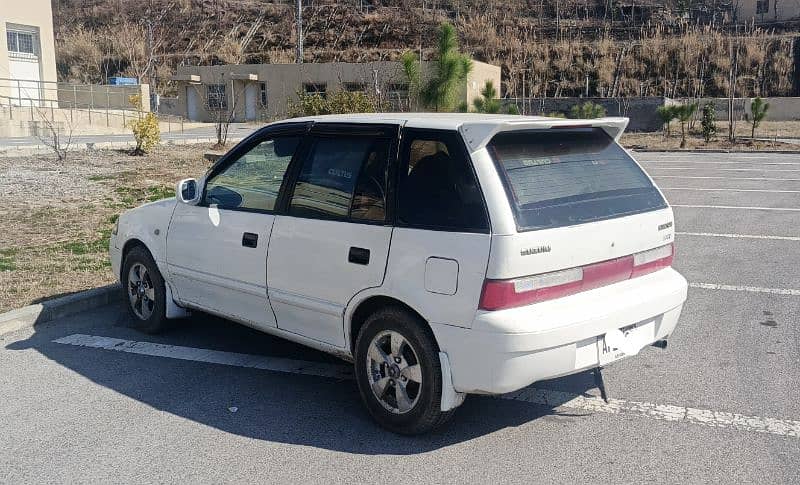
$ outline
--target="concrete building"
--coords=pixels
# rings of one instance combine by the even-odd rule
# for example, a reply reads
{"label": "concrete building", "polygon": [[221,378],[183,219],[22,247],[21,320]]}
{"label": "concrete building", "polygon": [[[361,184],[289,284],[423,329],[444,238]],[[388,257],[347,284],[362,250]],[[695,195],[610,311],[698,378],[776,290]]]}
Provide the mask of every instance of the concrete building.
{"label": "concrete building", "polygon": [[50,0],[0,0],[0,81],[0,105],[21,105],[40,104],[42,99],[56,99],[57,95],[56,90],[43,90],[44,83],[57,81],[51,4]]}
{"label": "concrete building", "polygon": [[[297,91],[325,93],[341,90],[360,91],[377,95],[398,109],[408,109],[408,85],[399,62],[382,61],[363,63],[329,63],[187,66],[179,67],[173,79],[178,85],[178,99],[171,103],[170,113],[183,116],[193,121],[213,121],[217,112],[231,110],[235,121],[271,120],[286,117],[289,102],[297,99]],[[486,80],[491,80],[497,89],[501,84],[501,67],[476,61],[460,95],[461,100],[471,104],[473,99],[479,96]],[[422,69],[424,76],[427,69],[424,63]]]}
{"label": "concrete building", "polygon": [[736,18],[737,22],[749,22],[755,20],[756,23],[762,23],[784,21],[800,18],[800,0],[735,0],[732,5],[735,10]]}

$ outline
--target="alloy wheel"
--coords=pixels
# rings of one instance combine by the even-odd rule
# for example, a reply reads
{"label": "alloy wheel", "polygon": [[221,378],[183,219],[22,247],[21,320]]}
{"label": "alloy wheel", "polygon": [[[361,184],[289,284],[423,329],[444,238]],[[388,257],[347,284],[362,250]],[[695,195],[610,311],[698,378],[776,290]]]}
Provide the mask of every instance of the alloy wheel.
{"label": "alloy wheel", "polygon": [[141,263],[136,263],[131,266],[128,276],[128,294],[131,307],[136,316],[143,320],[148,320],[154,311],[155,303],[155,292],[150,275],[145,265]]}
{"label": "alloy wheel", "polygon": [[422,389],[422,374],[418,354],[409,341],[396,331],[386,330],[377,334],[370,343],[366,358],[367,374],[372,393],[384,408],[395,414],[404,414],[412,410],[419,400]]}

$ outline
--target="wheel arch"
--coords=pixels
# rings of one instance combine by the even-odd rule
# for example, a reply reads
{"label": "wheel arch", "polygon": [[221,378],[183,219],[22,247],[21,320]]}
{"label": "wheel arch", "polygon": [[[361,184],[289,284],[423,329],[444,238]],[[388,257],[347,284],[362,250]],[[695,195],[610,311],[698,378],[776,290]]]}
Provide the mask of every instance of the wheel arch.
{"label": "wheel arch", "polygon": [[122,281],[122,274],[124,266],[124,262],[127,255],[133,248],[138,247],[142,247],[150,253],[151,257],[153,256],[152,252],[147,246],[144,242],[137,238],[131,238],[126,241],[121,250],[120,256],[120,275],[118,275]]}
{"label": "wheel arch", "polygon": [[190,314],[185,308],[179,305],[175,298],[177,294],[173,288],[172,284],[165,270],[165,268],[147,244],[140,239],[135,237],[131,237],[126,241],[121,250],[120,269],[119,281],[124,281],[123,271],[125,258],[130,251],[137,247],[141,247],[149,253],[159,270],[163,279],[166,293],[166,315],[169,319],[186,317]]}
{"label": "wheel arch", "polygon": [[369,316],[382,308],[391,307],[399,307],[417,317],[423,324],[423,329],[428,333],[437,349],[439,349],[439,344],[428,320],[418,311],[406,303],[394,297],[382,294],[373,294],[364,298],[353,305],[351,310],[345,313],[350,316],[346,321],[346,341],[349,347],[351,354],[355,355],[355,343],[359,332]]}

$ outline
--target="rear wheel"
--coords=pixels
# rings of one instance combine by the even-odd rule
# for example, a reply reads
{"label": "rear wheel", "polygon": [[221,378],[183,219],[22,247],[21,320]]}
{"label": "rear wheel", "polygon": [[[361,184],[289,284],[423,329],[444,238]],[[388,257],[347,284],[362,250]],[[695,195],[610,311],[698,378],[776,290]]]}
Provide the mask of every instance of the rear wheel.
{"label": "rear wheel", "polygon": [[134,325],[137,329],[147,333],[158,333],[166,329],[168,321],[165,314],[166,294],[164,281],[153,258],[145,248],[138,246],[130,250],[125,257],[122,272],[122,283],[128,310],[134,321]]}
{"label": "rear wheel", "polygon": [[360,393],[370,415],[382,426],[396,433],[411,435],[425,433],[441,425],[452,415],[452,411],[441,412],[442,380],[438,349],[433,338],[418,317],[400,308],[385,308],[370,316],[360,330],[355,349],[355,372]]}

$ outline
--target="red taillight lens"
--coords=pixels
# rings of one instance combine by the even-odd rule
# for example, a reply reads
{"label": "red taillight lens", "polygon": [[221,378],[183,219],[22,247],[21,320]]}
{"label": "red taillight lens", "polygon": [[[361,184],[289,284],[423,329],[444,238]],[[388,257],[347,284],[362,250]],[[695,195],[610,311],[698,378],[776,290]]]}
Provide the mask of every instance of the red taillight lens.
{"label": "red taillight lens", "polygon": [[525,305],[540,301],[562,297],[580,291],[583,277],[583,271],[581,267],[572,269],[510,280],[485,280],[479,308],[486,310],[495,310]]}
{"label": "red taillight lens", "polygon": [[576,268],[509,280],[486,280],[482,291],[479,308],[483,310],[496,310],[515,307],[558,298],[622,281],[671,266],[674,252],[673,244],[669,244],[664,246],[632,255]]}

